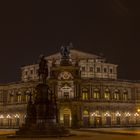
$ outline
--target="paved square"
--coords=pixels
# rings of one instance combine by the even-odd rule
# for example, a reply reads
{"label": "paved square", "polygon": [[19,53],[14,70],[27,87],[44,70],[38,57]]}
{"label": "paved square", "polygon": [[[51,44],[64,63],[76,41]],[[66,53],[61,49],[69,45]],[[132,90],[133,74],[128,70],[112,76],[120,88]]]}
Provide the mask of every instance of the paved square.
{"label": "paved square", "polygon": [[[12,140],[25,140],[23,139],[28,140],[140,140],[140,135],[127,135],[115,134],[117,135],[113,134],[105,134],[94,132],[95,131],[91,132],[92,131],[88,132],[78,131],[72,130],[72,133],[75,134],[76,134],[76,136],[66,137],[49,138],[11,138]],[[7,139],[9,140],[10,138],[8,138],[4,135],[1,135],[0,138],[0,140],[7,140]],[[5,133],[4,131],[0,131],[1,133],[6,134],[7,131],[9,134],[9,132],[7,129]],[[13,134],[13,131],[10,132]]]}

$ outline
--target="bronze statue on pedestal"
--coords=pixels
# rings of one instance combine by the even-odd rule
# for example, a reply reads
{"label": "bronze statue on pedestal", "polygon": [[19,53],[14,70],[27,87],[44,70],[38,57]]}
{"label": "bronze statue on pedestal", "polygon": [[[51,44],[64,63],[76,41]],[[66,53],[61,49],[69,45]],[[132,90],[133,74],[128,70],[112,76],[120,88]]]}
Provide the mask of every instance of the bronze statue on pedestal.
{"label": "bronze statue on pedestal", "polygon": [[46,60],[44,55],[42,55],[39,63],[39,71],[38,69],[39,80],[44,84],[46,84],[46,80],[48,76],[48,66],[47,62],[48,64],[47,60]]}
{"label": "bronze statue on pedestal", "polygon": [[47,61],[43,55],[41,58],[39,65],[39,69],[38,73],[41,83],[38,84],[35,89],[36,89],[35,98],[33,101],[31,92],[29,95],[30,97],[28,104],[27,105],[27,114],[25,123],[16,133],[16,137],[44,137],[65,136],[69,136],[70,134],[69,130],[66,129],[60,125],[59,126],[58,120],[57,101],[56,97],[52,91],[51,91],[48,83],[47,82],[48,72],[48,68]]}

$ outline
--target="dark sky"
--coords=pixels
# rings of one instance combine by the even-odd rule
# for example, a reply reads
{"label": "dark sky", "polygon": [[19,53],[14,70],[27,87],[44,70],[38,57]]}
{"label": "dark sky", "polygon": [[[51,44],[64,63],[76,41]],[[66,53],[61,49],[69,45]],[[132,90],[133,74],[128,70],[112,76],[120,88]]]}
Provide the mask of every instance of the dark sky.
{"label": "dark sky", "polygon": [[73,43],[75,49],[93,53],[98,54],[102,53],[108,60],[108,61],[119,65],[119,78],[124,79],[136,80],[140,80],[140,11],[140,0],[83,0],[85,1],[79,0],[49,0],[43,1],[39,0],[35,2],[30,0],[26,1],[14,0],[10,0],[8,1],[0,2],[0,83],[9,82],[18,80],[19,75],[21,66],[36,63],[40,54],[43,53],[47,55],[57,52],[63,42],[69,41]]}

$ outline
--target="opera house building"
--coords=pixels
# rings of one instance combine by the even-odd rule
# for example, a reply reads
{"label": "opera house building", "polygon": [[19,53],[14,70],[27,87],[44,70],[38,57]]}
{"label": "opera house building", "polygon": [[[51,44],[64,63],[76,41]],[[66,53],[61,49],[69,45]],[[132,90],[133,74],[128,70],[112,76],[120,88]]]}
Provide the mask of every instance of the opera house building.
{"label": "opera house building", "polygon": [[[48,74],[47,82],[50,87],[52,91],[57,97],[58,117],[59,123],[67,127],[119,127],[140,126],[140,82],[136,81],[122,80],[117,78],[117,65],[115,64],[108,63],[105,58],[93,54],[82,52],[77,50],[71,49],[70,52],[70,63],[66,64],[61,64],[61,53],[59,52],[55,54],[49,56],[45,56],[46,61],[47,59],[48,64],[49,76]],[[39,64],[34,64],[21,67],[21,79],[19,82],[15,82],[6,84],[0,84],[0,128],[17,128],[23,124],[26,118],[26,112],[27,104],[29,99],[29,95],[31,95],[33,101],[36,94],[35,86],[39,83],[39,78],[38,74]]]}

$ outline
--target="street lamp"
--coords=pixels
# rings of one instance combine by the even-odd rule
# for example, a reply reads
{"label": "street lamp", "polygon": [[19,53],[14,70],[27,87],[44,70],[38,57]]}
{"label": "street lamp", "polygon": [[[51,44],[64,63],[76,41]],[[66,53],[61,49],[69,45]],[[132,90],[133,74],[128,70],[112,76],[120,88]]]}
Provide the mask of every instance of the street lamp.
{"label": "street lamp", "polygon": [[140,109],[137,109],[137,112],[140,112]]}

